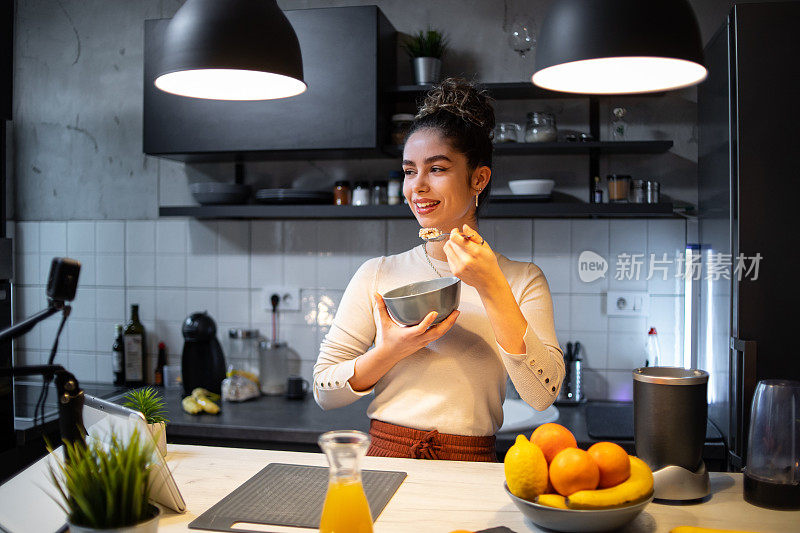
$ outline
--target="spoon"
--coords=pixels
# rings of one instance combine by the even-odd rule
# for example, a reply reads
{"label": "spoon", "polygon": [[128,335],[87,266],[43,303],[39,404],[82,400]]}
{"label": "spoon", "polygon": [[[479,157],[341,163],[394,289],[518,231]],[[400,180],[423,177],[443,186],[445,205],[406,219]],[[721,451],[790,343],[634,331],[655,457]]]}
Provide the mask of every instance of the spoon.
{"label": "spoon", "polygon": [[[450,233],[445,233],[441,232],[438,228],[421,228],[419,234],[420,238],[427,242],[433,242],[444,241],[450,238]],[[467,240],[472,240],[470,236],[467,235],[462,232],[458,232],[462,237]],[[471,242],[475,242],[478,244],[483,244],[483,238],[480,243],[474,240]]]}

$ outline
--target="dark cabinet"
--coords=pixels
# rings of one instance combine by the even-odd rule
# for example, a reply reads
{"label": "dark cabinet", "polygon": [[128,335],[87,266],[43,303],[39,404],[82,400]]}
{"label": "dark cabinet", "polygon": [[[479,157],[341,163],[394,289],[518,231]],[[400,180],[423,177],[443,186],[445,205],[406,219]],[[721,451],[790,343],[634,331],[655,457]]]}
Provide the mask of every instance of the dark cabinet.
{"label": "dark cabinet", "polygon": [[382,93],[395,83],[396,59],[396,32],[377,6],[291,10],[284,12],[297,33],[302,52],[307,92],[295,97],[276,100],[241,102],[206,100],[177,96],[162,92],[153,85],[168,19],[145,20],[143,149],[145,153],[183,161],[216,161],[282,159],[323,157],[361,157],[379,154],[379,148],[385,139],[386,115]]}

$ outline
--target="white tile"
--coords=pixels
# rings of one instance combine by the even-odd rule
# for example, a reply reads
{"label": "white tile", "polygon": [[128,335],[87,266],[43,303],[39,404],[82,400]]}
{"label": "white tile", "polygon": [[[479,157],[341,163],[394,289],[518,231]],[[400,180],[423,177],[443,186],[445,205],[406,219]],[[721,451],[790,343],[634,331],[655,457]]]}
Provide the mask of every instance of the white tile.
{"label": "white tile", "polygon": [[629,402],[633,400],[633,379],[631,371],[608,371],[606,375],[608,392],[607,393],[608,399],[614,401],[622,401]]}
{"label": "white tile", "polygon": [[95,245],[97,253],[125,253],[125,223],[120,221],[97,221],[95,224]]}
{"label": "white tile", "polygon": [[115,323],[123,324],[122,318],[115,320],[105,320],[101,318],[97,318],[95,330],[95,345],[98,356],[103,357],[107,355],[110,359],[112,352],[112,347],[115,340]]}
{"label": "white tile", "polygon": [[248,254],[250,247],[250,233],[249,222],[237,220],[231,221],[226,220],[218,222],[218,252],[221,254]]}
{"label": "white tile", "polygon": [[70,254],[74,252],[83,253],[95,253],[95,229],[93,221],[67,221],[67,249]]}
{"label": "white tile", "polygon": [[289,346],[297,352],[301,359],[308,360],[316,359],[319,353],[319,346],[315,326],[301,325],[290,325],[282,328],[280,336],[282,341],[287,342]]}
{"label": "white tile", "polygon": [[96,255],[96,285],[101,286],[125,286],[125,263],[123,255]]}
{"label": "white tile", "polygon": [[249,288],[249,257],[236,255],[221,255],[217,257],[217,283],[219,288]]}
{"label": "white tile", "polygon": [[40,249],[40,222],[18,222],[15,226],[15,249],[16,253],[23,253],[28,254],[39,253]]}
{"label": "white tile", "polygon": [[132,304],[139,304],[139,315],[142,322],[154,320],[156,315],[156,298],[154,289],[142,289],[128,288],[126,291],[126,311],[125,320],[127,321],[130,317],[130,310]]}
{"label": "white tile", "polygon": [[96,315],[98,320],[104,320],[122,322],[125,317],[125,293],[124,289],[114,289],[98,288],[95,293],[96,301]]}
{"label": "white tile", "polygon": [[539,254],[555,255],[557,256],[571,254],[571,221],[567,219],[561,220],[535,219],[533,222],[533,241],[534,263]]}
{"label": "white tile", "polygon": [[[154,336],[157,343],[163,342],[167,348],[167,353],[176,354],[182,353],[182,348],[184,340],[182,333],[182,322],[178,321],[164,321],[160,320],[156,322]],[[157,358],[157,350],[153,355]]]}
{"label": "white tile", "polygon": [[568,331],[570,328],[570,299],[569,295],[563,294],[553,294],[552,299],[554,311],[554,322],[556,330],[563,330]]}
{"label": "white tile", "polygon": [[583,383],[583,391],[586,398],[590,400],[602,400],[607,398],[608,389],[606,380],[605,371],[600,370],[584,369],[582,373]]}
{"label": "white tile", "polygon": [[187,224],[187,252],[196,255],[212,255],[217,253],[217,221],[195,220],[189,220]]}
{"label": "white tile", "polygon": [[156,285],[160,287],[184,287],[186,284],[186,255],[167,255],[157,254],[155,259],[156,261]]}
{"label": "white tile", "polygon": [[250,299],[248,290],[243,290],[227,289],[218,291],[218,305],[219,321],[241,323],[247,325],[250,321],[249,313],[250,307]]}
{"label": "white tile", "polygon": [[560,255],[551,255],[547,253],[536,255],[534,262],[544,273],[548,283],[551,293],[570,293],[570,277],[574,267],[570,254]]}
{"label": "white tile", "polygon": [[155,258],[154,254],[128,254],[126,257],[126,282],[127,286],[153,286],[155,283]]}
{"label": "white tile", "polygon": [[96,365],[96,381],[100,383],[113,383],[115,377],[113,371],[113,365],[112,356],[109,349],[109,353],[100,353],[95,357]]}
{"label": "white tile", "polygon": [[[386,254],[391,255],[401,253],[411,249],[421,244],[418,234],[420,227],[418,222],[414,219],[392,219],[386,221],[386,233],[387,237],[386,244]],[[374,222],[370,220],[361,220],[361,225],[367,228]]]}
{"label": "white tile", "polygon": [[638,316],[634,317],[608,317],[608,328],[609,332],[635,333],[639,333],[643,334],[647,332],[647,320],[645,317]]}
{"label": "white tile", "polygon": [[187,287],[215,288],[217,285],[217,257],[214,255],[188,255],[186,262],[186,283]]}
{"label": "white tile", "polygon": [[69,347],[70,351],[89,351],[94,352],[96,349],[96,325],[94,320],[90,321],[76,319],[68,321],[70,343]]}
{"label": "white tile", "polygon": [[282,238],[283,228],[283,223],[280,221],[264,220],[254,220],[251,224],[251,240],[250,251],[254,254],[279,255],[282,251],[283,242]]}
{"label": "white tile", "polygon": [[652,256],[655,261],[662,261],[666,253],[666,259],[669,263],[665,281],[663,271],[654,270],[650,280],[648,280],[648,291],[652,294],[684,294],[684,281],[676,276],[679,267],[676,258],[678,254],[685,253],[686,243],[686,223],[682,220],[648,220],[648,262]]}
{"label": "white tile", "polygon": [[317,259],[313,254],[287,253],[283,258],[284,282],[286,286],[292,286],[304,288],[311,288],[316,286],[317,278]]}
{"label": "white tile", "polygon": [[331,253],[321,253],[318,257],[316,287],[328,289],[337,289],[344,290],[347,286],[352,276],[350,269],[350,265],[349,256]]}
{"label": "white tile", "polygon": [[642,291],[647,289],[647,283],[646,279],[649,266],[649,260],[647,254],[647,225],[639,220],[609,220],[609,254],[608,258],[609,266],[609,290],[619,290]]}
{"label": "white tile", "polygon": [[570,296],[570,328],[574,331],[582,331],[603,332],[607,331],[608,325],[604,304],[605,300],[603,296],[599,295],[576,295],[574,294]]}
{"label": "white tile", "polygon": [[684,311],[684,301],[683,297],[677,296],[651,296],[648,320],[648,327],[655,327],[659,333],[679,333],[683,331]]}
{"label": "white tile", "polygon": [[66,252],[66,222],[42,222],[40,225],[40,251],[43,253],[64,255]]}
{"label": "white tile", "polygon": [[94,288],[79,287],[75,298],[72,303],[72,309],[70,318],[81,319],[96,319],[96,296]]}
{"label": "white tile", "polygon": [[498,220],[486,221],[480,225],[481,235],[484,224],[491,227],[491,236],[483,236],[489,243],[494,251],[498,252],[510,259],[516,261],[531,262],[533,257],[533,225],[531,219],[496,219]]}
{"label": "white tile", "polygon": [[126,231],[126,253],[155,253],[155,221],[127,221],[125,229]]}
{"label": "white tile", "polygon": [[183,289],[156,289],[156,314],[155,318],[159,321],[174,321],[181,322],[187,316],[186,309],[186,291]]}
{"label": "white tile", "polygon": [[190,289],[186,291],[186,317],[195,312],[206,312],[213,317],[218,316],[217,295],[217,291],[213,290],[198,290]]}
{"label": "white tile", "polygon": [[262,291],[258,289],[254,289],[249,292],[250,304],[250,326],[259,329],[262,335],[271,334],[271,314],[263,308],[262,301]]}
{"label": "white tile", "polygon": [[79,253],[70,253],[69,257],[78,261],[81,265],[79,276],[79,281],[78,290],[80,291],[81,287],[90,286],[94,286],[96,283],[96,256],[92,253]]}
{"label": "white tile", "polygon": [[[360,220],[349,220],[344,222],[344,230],[351,234],[348,250],[350,255],[358,257],[370,258],[385,255],[386,251],[387,227],[387,220],[370,220],[368,224]],[[357,266],[364,262],[361,260]]]}
{"label": "white tile", "polygon": [[608,363],[607,368],[617,370],[624,370],[637,368],[643,366],[647,358],[645,352],[646,331],[624,333],[623,332],[613,333],[609,333],[608,340]]}
{"label": "white tile", "polygon": [[[596,332],[571,330],[569,340],[574,344],[580,341],[580,350],[579,357],[583,360],[586,367],[597,370],[604,370],[607,366],[607,340],[608,336],[606,332]],[[565,339],[562,343],[567,344]]]}
{"label": "white tile", "polygon": [[250,288],[259,288],[268,285],[283,285],[283,258],[281,254],[277,253],[273,254],[252,254],[250,257]]}
{"label": "white tile", "polygon": [[79,381],[95,382],[97,376],[96,371],[96,356],[87,354],[70,353],[69,355],[68,370],[72,372]]}
{"label": "white tile", "polygon": [[[570,269],[571,293],[599,293],[607,291],[609,275],[613,275],[613,265],[609,258],[609,220],[572,220],[571,225],[571,258],[572,264]],[[604,276],[591,282],[584,282],[579,278],[577,265],[580,254],[585,251],[591,251],[597,253],[609,262],[609,267]]]}
{"label": "white tile", "polygon": [[[51,319],[43,321],[37,326],[40,330],[41,337],[40,339],[42,349],[47,351],[48,356],[54,342],[56,338],[56,334],[60,323],[60,319],[56,317],[52,317]],[[55,364],[66,361],[66,355],[69,351],[70,345],[70,333],[69,328],[65,326],[61,334]]]}
{"label": "white tile", "polygon": [[47,303],[45,291],[42,287],[17,287],[15,293],[16,300],[13,303],[15,310],[19,312],[21,317],[28,317],[47,307]]}
{"label": "white tile", "polygon": [[40,284],[44,282],[40,278],[39,262],[40,256],[37,254],[17,254],[15,257],[15,267],[14,271],[16,284],[27,285]]}
{"label": "white tile", "polygon": [[49,279],[49,273],[52,266],[52,262],[54,258],[52,252],[47,254],[41,254],[39,257],[39,268],[40,266],[39,276],[40,284],[46,285]]}
{"label": "white tile", "polygon": [[185,220],[158,220],[156,223],[156,250],[158,254],[167,253],[173,253],[182,254],[186,252],[187,246],[186,232],[187,224]]}

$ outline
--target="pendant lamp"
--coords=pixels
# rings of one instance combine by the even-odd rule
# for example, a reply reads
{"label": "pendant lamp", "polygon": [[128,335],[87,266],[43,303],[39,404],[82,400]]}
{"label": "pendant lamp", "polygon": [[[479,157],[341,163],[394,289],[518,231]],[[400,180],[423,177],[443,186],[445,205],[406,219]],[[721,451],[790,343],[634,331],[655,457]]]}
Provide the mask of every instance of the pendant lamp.
{"label": "pendant lamp", "polygon": [[224,100],[262,100],[288,97],[303,93],[307,87],[304,81],[302,59],[297,37],[289,21],[274,0],[187,0],[170,21],[165,32],[160,66],[155,81],[156,87],[165,92],[189,97]]}
{"label": "pendant lamp", "polygon": [[700,30],[693,11],[687,0],[553,0],[541,26],[536,55],[536,69],[531,81],[537,86],[556,91],[589,94],[617,94],[665,91],[694,85],[704,80],[707,74],[704,64]]}

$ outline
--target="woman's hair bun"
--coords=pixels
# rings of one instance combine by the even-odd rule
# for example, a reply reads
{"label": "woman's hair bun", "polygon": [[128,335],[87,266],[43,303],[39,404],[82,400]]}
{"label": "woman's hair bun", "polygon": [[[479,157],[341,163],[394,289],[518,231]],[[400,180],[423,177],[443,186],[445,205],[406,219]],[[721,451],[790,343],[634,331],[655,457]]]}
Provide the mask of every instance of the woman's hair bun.
{"label": "woman's hair bun", "polygon": [[447,111],[480,128],[490,135],[494,129],[495,123],[494,111],[490,103],[492,99],[485,90],[478,90],[474,84],[462,78],[451,78],[444,80],[428,92],[416,116],[417,120],[440,111]]}

